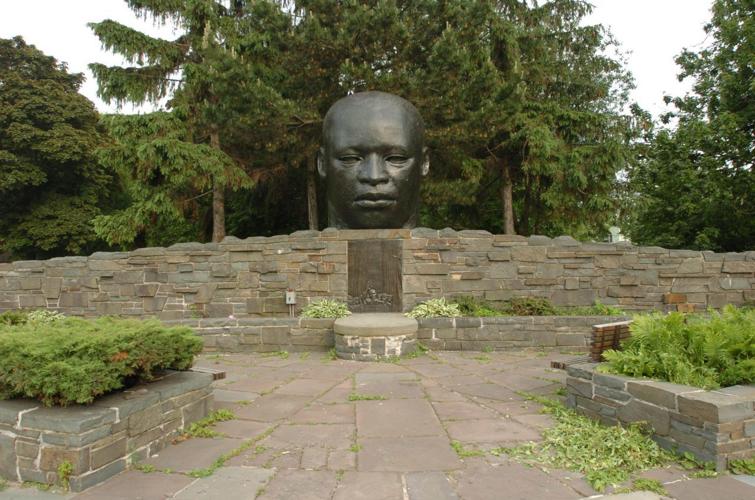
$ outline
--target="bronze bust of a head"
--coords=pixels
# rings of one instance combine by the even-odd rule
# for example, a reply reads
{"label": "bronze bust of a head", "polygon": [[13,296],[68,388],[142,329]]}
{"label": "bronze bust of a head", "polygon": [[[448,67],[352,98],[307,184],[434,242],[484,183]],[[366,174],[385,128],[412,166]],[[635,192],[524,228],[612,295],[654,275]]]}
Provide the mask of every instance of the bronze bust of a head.
{"label": "bronze bust of a head", "polygon": [[318,157],[318,173],[326,180],[329,225],[333,227],[359,229],[392,228],[412,228],[417,225],[420,181],[429,172],[429,162],[424,140],[424,124],[416,108],[406,100],[396,95],[375,91],[347,95],[333,104],[324,118],[322,144]]}

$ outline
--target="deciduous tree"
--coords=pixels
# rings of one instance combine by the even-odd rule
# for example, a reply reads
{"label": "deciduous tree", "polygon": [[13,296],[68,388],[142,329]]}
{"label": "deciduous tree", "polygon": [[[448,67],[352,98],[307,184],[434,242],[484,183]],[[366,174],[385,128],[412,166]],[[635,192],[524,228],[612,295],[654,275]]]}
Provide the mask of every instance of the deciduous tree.
{"label": "deciduous tree", "polygon": [[17,37],[0,40],[0,214],[0,253],[8,252],[15,258],[40,258],[93,251],[102,244],[93,231],[92,219],[102,213],[112,192],[111,177],[93,156],[93,152],[103,139],[97,128],[98,116],[93,104],[78,92],[84,75],[69,73],[64,65]]}

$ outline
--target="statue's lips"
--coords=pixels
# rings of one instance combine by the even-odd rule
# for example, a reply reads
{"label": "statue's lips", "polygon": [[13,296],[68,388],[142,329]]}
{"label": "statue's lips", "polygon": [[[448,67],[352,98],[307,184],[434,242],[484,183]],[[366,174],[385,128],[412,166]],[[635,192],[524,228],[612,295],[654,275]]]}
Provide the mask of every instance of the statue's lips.
{"label": "statue's lips", "polygon": [[381,193],[366,193],[356,197],[354,203],[357,206],[361,208],[375,209],[384,208],[394,205],[396,202],[396,197],[389,194]]}

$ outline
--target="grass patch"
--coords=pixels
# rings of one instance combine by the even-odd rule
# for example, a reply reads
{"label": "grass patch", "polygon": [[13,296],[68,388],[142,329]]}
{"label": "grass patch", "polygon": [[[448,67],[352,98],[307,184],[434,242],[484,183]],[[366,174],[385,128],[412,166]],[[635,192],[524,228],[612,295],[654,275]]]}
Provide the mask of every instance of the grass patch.
{"label": "grass patch", "polygon": [[755,382],[755,310],[739,309],[727,305],[722,312],[711,311],[708,316],[673,313],[667,315],[653,314],[636,316],[630,328],[633,335],[623,342],[621,350],[610,350],[603,352],[607,362],[602,366],[605,370],[634,377],[646,377],[709,389],[740,384],[746,385]]}
{"label": "grass patch", "polygon": [[338,359],[337,352],[335,348],[331,348],[331,350],[330,348],[324,357],[323,356],[323,361],[334,361]]}
{"label": "grass patch", "polygon": [[219,409],[214,411],[204,418],[196,422],[192,423],[184,433],[184,437],[203,438],[213,438],[222,435],[210,427],[219,422],[231,420],[235,418],[235,415],[230,410],[224,409]]}
{"label": "grass patch", "polygon": [[0,479],[0,492],[1,492],[8,488],[8,483],[5,479],[1,478]]}
{"label": "grass patch", "polygon": [[512,448],[503,448],[496,450],[499,454],[504,452],[513,458],[529,463],[566,469],[581,472],[590,485],[597,491],[603,492],[607,486],[623,483],[635,472],[663,465],[672,461],[674,457],[668,452],[660,448],[643,430],[640,425],[606,427],[565,407],[559,402],[534,395],[519,393],[528,399],[533,400],[543,405],[543,412],[549,414],[554,418],[556,425],[543,431],[543,441],[539,443],[529,443]]}
{"label": "grass patch", "polygon": [[253,447],[258,442],[271,434],[275,428],[274,427],[269,429],[264,433],[249,440],[245,441],[237,448],[217,458],[208,468],[200,469],[195,469],[187,473],[188,476],[196,478],[209,477],[219,468],[223,466],[228,460],[237,456]]}
{"label": "grass patch", "polygon": [[459,441],[451,441],[450,445],[455,452],[459,458],[465,458],[479,456],[484,456],[485,452],[481,450],[473,449],[465,449],[463,445]]}
{"label": "grass patch", "polygon": [[347,397],[348,401],[362,401],[383,400],[387,399],[383,395],[370,395],[353,392]]}
{"label": "grass patch", "polygon": [[361,445],[355,443],[354,445],[353,443],[349,449],[351,452],[355,453],[359,452],[362,448]]}
{"label": "grass patch", "polygon": [[659,495],[668,496],[668,493],[665,489],[663,485],[659,480],[643,478],[639,478],[634,480],[633,479],[631,491],[648,491],[653,492]]}
{"label": "grass patch", "polygon": [[261,354],[263,355],[261,356],[267,358],[272,357],[278,357],[281,359],[288,359],[289,357],[289,352],[285,350],[281,350],[277,351],[269,352]]}
{"label": "grass patch", "polygon": [[491,361],[491,357],[484,353],[473,357],[472,359],[474,359],[482,363],[487,363]]}
{"label": "grass patch", "polygon": [[153,473],[159,471],[159,469],[155,466],[151,464],[142,463],[132,464],[131,469],[139,471],[145,473]]}

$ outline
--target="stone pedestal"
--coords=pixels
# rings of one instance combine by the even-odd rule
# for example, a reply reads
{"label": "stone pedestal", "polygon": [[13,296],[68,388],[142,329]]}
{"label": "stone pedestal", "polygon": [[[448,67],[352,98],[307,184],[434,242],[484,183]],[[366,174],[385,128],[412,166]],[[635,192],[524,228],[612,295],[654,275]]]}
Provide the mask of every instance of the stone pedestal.
{"label": "stone pedestal", "polygon": [[365,361],[373,361],[412,353],[416,348],[416,339],[418,324],[416,320],[399,313],[358,313],[335,321],[333,326],[335,335],[335,347],[338,358]]}

